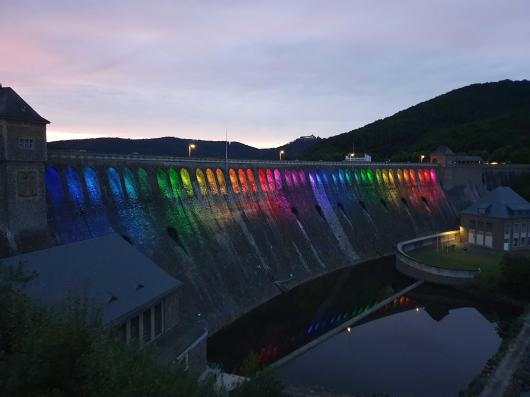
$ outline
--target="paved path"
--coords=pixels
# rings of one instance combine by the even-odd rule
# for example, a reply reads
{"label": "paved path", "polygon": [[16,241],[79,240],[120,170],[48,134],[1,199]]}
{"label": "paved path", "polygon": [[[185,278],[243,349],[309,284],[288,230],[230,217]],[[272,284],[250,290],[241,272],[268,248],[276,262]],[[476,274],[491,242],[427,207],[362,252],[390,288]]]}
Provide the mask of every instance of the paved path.
{"label": "paved path", "polygon": [[530,343],[530,311],[526,316],[524,324],[518,336],[511,345],[493,374],[490,378],[483,391],[480,395],[480,397],[499,397],[503,395],[510,384],[514,372],[517,368]]}

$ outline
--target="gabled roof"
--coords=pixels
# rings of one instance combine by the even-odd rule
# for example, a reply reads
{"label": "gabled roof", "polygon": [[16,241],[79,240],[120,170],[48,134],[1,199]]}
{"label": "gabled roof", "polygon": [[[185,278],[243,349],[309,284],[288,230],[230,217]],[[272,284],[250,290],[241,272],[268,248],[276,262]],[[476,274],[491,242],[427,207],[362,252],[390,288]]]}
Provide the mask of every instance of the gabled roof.
{"label": "gabled roof", "polygon": [[16,266],[20,264],[27,274],[37,274],[25,287],[25,292],[36,301],[52,307],[69,297],[79,297],[87,300],[101,310],[103,324],[119,323],[134,313],[144,309],[176,290],[182,283],[165,273],[161,268],[119,236],[113,235],[82,241],[24,254],[1,260],[0,266]]}
{"label": "gabled roof", "polygon": [[42,117],[33,109],[10,87],[2,87],[0,84],[0,118],[38,124],[49,124],[50,122]]}
{"label": "gabled roof", "polygon": [[501,218],[526,217],[530,217],[530,203],[511,189],[508,187],[498,187],[488,193],[472,205],[461,212],[462,214],[475,215],[485,215],[490,217]]}
{"label": "gabled roof", "polygon": [[448,146],[444,145],[440,145],[435,151],[430,154],[447,155],[455,155],[455,154]]}

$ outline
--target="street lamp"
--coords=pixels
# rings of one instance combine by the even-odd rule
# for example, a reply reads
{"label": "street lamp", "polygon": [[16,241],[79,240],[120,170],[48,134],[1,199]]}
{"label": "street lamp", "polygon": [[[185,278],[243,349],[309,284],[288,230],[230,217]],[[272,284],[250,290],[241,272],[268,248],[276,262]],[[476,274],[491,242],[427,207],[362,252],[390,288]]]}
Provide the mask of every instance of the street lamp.
{"label": "street lamp", "polygon": [[190,160],[191,158],[191,156],[192,150],[196,148],[196,145],[192,143],[193,144],[189,144],[188,148],[188,152],[189,152],[188,154]]}
{"label": "street lamp", "polygon": [[422,163],[425,157],[424,153],[423,155],[422,153],[420,156],[420,163]]}
{"label": "street lamp", "polygon": [[282,158],[282,157],[285,153],[285,152],[284,150],[280,150],[279,155],[279,159],[281,162]]}

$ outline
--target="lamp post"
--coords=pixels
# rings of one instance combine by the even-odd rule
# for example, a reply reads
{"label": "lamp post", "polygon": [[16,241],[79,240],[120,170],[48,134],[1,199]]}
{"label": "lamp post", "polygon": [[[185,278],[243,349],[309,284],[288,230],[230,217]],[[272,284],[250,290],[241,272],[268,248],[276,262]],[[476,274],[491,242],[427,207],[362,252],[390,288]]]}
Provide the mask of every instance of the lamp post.
{"label": "lamp post", "polygon": [[282,157],[285,153],[285,152],[284,150],[280,150],[279,155],[279,159],[281,162],[282,158]]}
{"label": "lamp post", "polygon": [[196,148],[196,145],[192,143],[193,144],[189,144],[188,149],[188,156],[190,160],[191,158],[191,156],[192,150]]}
{"label": "lamp post", "polygon": [[423,163],[424,157],[425,159],[425,155],[423,154],[422,154],[420,156],[420,163]]}

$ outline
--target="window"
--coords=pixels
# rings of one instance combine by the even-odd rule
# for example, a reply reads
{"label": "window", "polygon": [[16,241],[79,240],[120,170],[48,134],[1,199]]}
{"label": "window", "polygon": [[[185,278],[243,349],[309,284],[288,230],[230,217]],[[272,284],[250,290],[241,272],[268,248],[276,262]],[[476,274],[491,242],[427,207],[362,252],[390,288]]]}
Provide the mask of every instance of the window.
{"label": "window", "polygon": [[32,138],[25,137],[22,137],[18,138],[18,145],[19,149],[26,150],[33,150],[34,148],[34,139]]}
{"label": "window", "polygon": [[149,342],[152,338],[151,315],[151,309],[147,309],[149,310],[144,311],[142,315],[143,327],[143,339],[144,343],[145,343]]}
{"label": "window", "polygon": [[122,323],[118,328],[117,332],[117,336],[120,341],[124,343],[126,343],[127,339],[127,330],[126,323]]}
{"label": "window", "polygon": [[139,316],[134,316],[130,321],[130,339],[131,343],[136,344],[138,343],[140,335],[139,333],[140,329],[140,321]]}
{"label": "window", "polygon": [[34,197],[38,195],[37,186],[37,171],[18,171],[16,175],[17,175],[17,196],[25,198]]}
{"label": "window", "polygon": [[162,333],[163,325],[162,307],[162,303],[158,303],[154,308],[154,335],[155,337],[161,334]]}
{"label": "window", "polygon": [[510,235],[511,228],[511,224],[507,223],[509,224],[505,224],[504,231],[505,237]]}

